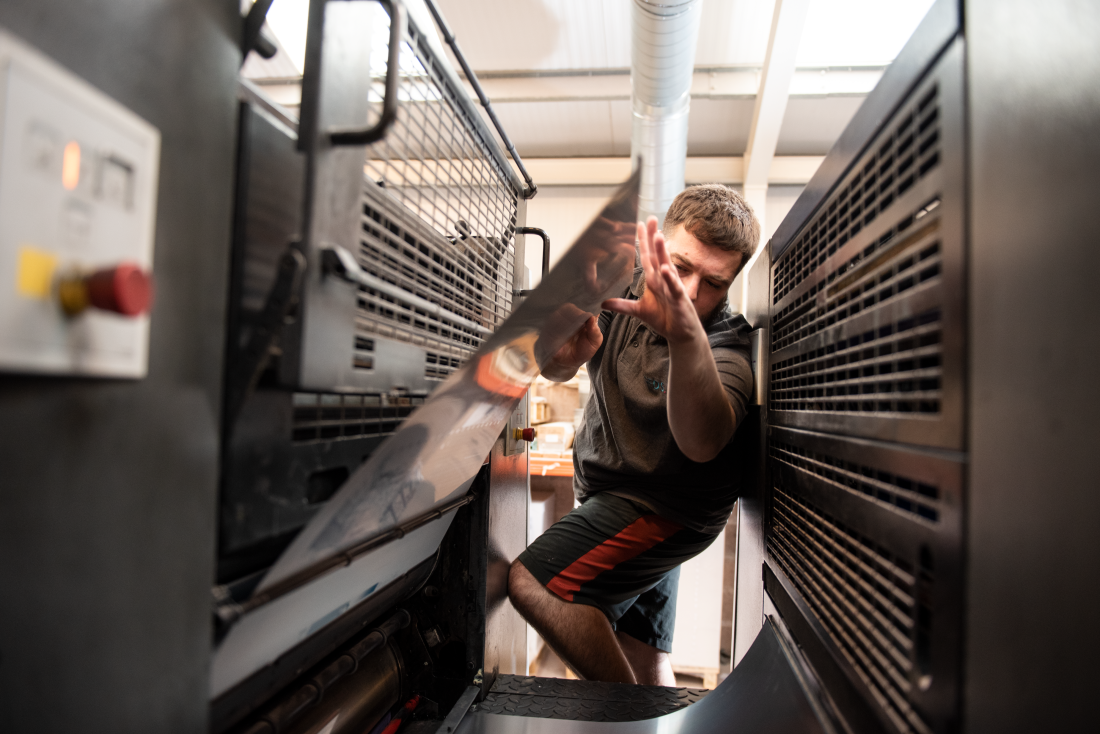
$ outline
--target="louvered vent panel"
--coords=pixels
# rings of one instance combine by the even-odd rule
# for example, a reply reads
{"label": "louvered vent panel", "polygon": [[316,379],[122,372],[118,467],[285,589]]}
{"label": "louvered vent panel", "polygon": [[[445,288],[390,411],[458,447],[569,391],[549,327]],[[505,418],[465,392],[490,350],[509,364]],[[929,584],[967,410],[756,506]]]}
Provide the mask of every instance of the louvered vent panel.
{"label": "louvered vent panel", "polygon": [[424,398],[417,396],[404,397],[379,394],[363,394],[351,395],[324,393],[300,393],[293,394],[292,442],[296,444],[389,435],[393,433],[401,422],[418,406],[424,402]]}
{"label": "louvered vent panel", "polygon": [[963,355],[958,336],[962,311],[955,290],[961,279],[962,218],[957,194],[961,179],[961,160],[956,152],[962,132],[955,118],[944,115],[944,102],[955,97],[954,85],[932,76],[882,130],[777,259],[772,269],[773,304],[770,324],[769,411],[775,424],[954,448],[961,440],[961,380]]}
{"label": "louvered vent panel", "polygon": [[360,262],[364,270],[398,289],[412,298],[365,287],[359,289],[358,339],[379,335],[424,347],[451,366],[452,361],[462,362],[476,351],[482,340],[502,323],[510,313],[513,258],[512,247],[501,240],[472,237],[446,239],[423,227],[391,215],[392,203],[378,201],[377,195],[365,197]]}
{"label": "louvered vent panel", "polygon": [[927,569],[916,568],[905,559],[893,556],[879,545],[842,524],[817,507],[777,486],[771,496],[771,525],[767,543],[769,551],[865,687],[899,732],[931,733],[931,728],[910,701],[921,680],[916,670],[918,648],[928,646],[923,632],[930,624],[931,612],[917,600],[930,594],[928,588],[917,591],[919,582],[928,587],[932,579]]}
{"label": "louvered vent panel", "polygon": [[[893,129],[879,139],[873,149],[866,154],[840,190],[833,195],[776,264],[773,275],[773,304],[778,304],[830,257],[861,231],[890,210],[898,198],[908,192],[919,180],[929,176],[941,161],[938,87],[933,86],[921,99],[902,114]],[[871,255],[882,244],[876,240],[829,275],[828,283],[861,259]]]}

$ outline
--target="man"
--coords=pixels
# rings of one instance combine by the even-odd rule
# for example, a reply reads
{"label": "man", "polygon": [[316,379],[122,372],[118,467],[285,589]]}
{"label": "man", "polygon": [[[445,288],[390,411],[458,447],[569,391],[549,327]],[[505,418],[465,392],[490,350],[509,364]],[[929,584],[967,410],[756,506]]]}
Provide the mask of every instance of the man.
{"label": "man", "polygon": [[679,565],[704,550],[724,527],[738,492],[729,456],[732,437],[747,408],[752,380],[748,351],[749,324],[727,311],[726,292],[759,240],[759,226],[749,206],[737,193],[718,185],[689,187],[677,197],[666,214],[665,233],[658,232],[656,218],[638,226],[640,266],[625,297],[605,301],[600,318],[592,317],[554,356],[542,371],[551,381],[569,380],[586,361],[593,390],[574,444],[574,491],[582,504],[543,534],[512,564],[508,593],[515,607],[570,667],[584,679],[657,685],[676,685],[669,662]]}

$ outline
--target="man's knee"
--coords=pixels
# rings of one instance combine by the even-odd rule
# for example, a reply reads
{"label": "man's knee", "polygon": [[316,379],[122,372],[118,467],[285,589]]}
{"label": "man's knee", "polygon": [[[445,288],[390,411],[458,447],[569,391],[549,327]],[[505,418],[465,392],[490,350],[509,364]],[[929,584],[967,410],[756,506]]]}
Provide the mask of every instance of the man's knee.
{"label": "man's knee", "polygon": [[524,565],[518,559],[512,563],[509,571],[508,596],[514,608],[526,619],[531,622],[533,618],[542,619],[547,615],[558,598],[542,585]]}

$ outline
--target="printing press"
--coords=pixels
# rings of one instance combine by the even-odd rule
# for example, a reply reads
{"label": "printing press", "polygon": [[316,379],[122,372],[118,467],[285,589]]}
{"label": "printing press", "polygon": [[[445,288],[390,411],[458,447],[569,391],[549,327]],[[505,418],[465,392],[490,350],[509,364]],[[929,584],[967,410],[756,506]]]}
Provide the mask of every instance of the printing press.
{"label": "printing press", "polygon": [[[235,3],[18,0],[0,6],[4,109],[0,166],[0,254],[0,276],[18,285],[0,324],[0,584],[0,730],[367,734],[399,722],[407,732],[934,732],[1075,729],[1090,708],[1096,591],[1086,580],[1098,569],[1093,480],[1096,333],[1080,323],[1097,310],[1095,220],[1090,214],[1097,87],[1088,31],[1100,24],[1097,13],[1035,15],[1026,2],[936,2],[742,280],[753,337],[754,404],[736,436],[744,491],[739,501],[732,673],[712,692],[528,677],[527,626],[507,600],[507,567],[528,543],[527,389],[555,347],[630,280],[640,174],[633,175],[551,271],[546,234],[527,225],[527,202],[538,191],[433,2],[314,0],[310,6],[301,110],[292,113],[239,75],[242,59],[264,43],[258,31],[270,1],[242,17]],[[129,321],[59,315],[45,268],[99,302],[93,275],[65,275],[64,260],[111,269],[116,312],[139,300]],[[530,235],[542,235],[543,285],[529,290],[523,262]],[[148,271],[152,286],[117,263]]]}

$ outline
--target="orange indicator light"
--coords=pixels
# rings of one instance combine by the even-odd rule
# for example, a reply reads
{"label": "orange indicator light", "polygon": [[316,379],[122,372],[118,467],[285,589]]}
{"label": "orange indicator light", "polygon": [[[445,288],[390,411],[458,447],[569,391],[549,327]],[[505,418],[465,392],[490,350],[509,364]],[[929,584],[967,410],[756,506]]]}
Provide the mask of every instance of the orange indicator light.
{"label": "orange indicator light", "polygon": [[70,191],[75,189],[79,183],[81,150],[79,144],[75,141],[71,141],[64,148],[62,167],[62,183],[65,189]]}

